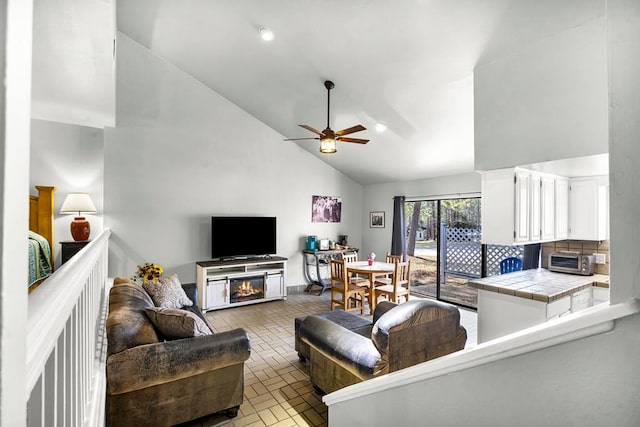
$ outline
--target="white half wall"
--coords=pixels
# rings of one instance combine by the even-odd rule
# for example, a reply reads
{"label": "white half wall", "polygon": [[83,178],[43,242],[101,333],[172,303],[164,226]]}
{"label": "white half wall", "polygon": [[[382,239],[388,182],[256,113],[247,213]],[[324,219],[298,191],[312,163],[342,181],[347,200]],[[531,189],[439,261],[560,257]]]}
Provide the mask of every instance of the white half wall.
{"label": "white half wall", "polygon": [[57,268],[61,261],[61,247],[58,242],[73,240],[69,226],[75,215],[58,214],[67,194],[71,192],[88,192],[96,207],[98,214],[83,214],[90,224],[92,237],[98,236],[103,228],[103,214],[104,210],[103,195],[104,167],[103,169],[104,129],[31,119],[30,180],[29,190],[32,195],[38,194],[35,185],[56,186],[54,213],[54,263]]}
{"label": "white half wall", "polygon": [[[117,127],[105,130],[105,223],[112,231],[109,262],[110,275],[132,277],[138,264],[153,262],[161,264],[167,273],[176,272],[182,282],[195,282],[195,262],[210,259],[211,215],[277,216],[277,254],[289,258],[287,286],[304,285],[302,252],[307,234],[337,240],[338,235],[349,234],[350,244],[359,245],[361,241],[362,187],[293,143],[283,141],[284,137],[191,77],[124,35],[119,33],[117,44]],[[311,203],[313,194],[342,197],[342,219],[340,223],[311,223]]]}
{"label": "white half wall", "polygon": [[520,50],[495,58],[485,58],[485,62],[476,66],[474,73],[475,170],[490,170],[526,164],[606,153],[608,149],[608,97],[605,7],[600,3],[592,3],[589,7],[602,8],[599,16],[579,26],[569,28],[552,36],[522,46]]}
{"label": "white half wall", "polygon": [[[393,225],[393,196],[405,196],[411,198],[431,198],[449,195],[476,193],[481,193],[481,174],[474,172],[465,174],[454,175],[422,180],[398,182],[365,186],[362,216],[362,255],[373,252],[381,256],[390,251]],[[369,220],[370,212],[381,212],[385,212],[385,228],[369,228]]]}

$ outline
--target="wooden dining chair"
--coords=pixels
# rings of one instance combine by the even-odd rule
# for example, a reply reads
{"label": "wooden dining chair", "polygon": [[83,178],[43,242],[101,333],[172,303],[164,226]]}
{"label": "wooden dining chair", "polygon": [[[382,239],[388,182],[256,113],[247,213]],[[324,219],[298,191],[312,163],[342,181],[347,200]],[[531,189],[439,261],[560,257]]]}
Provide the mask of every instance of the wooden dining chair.
{"label": "wooden dining chair", "polygon": [[389,252],[386,253],[385,261],[388,263],[402,262],[402,255],[393,255]]}
{"label": "wooden dining chair", "polygon": [[[393,255],[389,252],[387,252],[385,258],[385,262],[394,264],[397,262],[402,262],[402,255]],[[391,279],[393,275],[393,273],[387,275],[387,278]]]}
{"label": "wooden dining chair", "polygon": [[[351,283],[361,287],[365,290],[365,295],[368,299],[370,290],[371,284],[367,277],[360,276],[354,273],[348,274],[350,284]],[[358,257],[357,252],[353,251],[354,252],[348,252],[342,253],[342,260],[346,263],[358,262]]]}
{"label": "wooden dining chair", "polygon": [[[357,285],[350,283],[346,278],[347,273],[346,262],[343,260],[332,260],[330,265],[331,275],[331,310],[333,311],[336,307],[340,307],[345,311],[360,311],[360,315],[364,313],[365,295],[365,289]],[[341,298],[338,297],[341,293]]]}
{"label": "wooden dining chair", "polygon": [[399,304],[403,296],[407,302],[409,300],[410,290],[410,261],[405,262],[399,262],[395,264],[394,274],[391,279],[387,278],[380,278],[375,281],[373,290],[376,303],[377,303],[380,296],[384,296],[388,300]]}
{"label": "wooden dining chair", "polygon": [[344,252],[341,254],[342,260],[343,260],[348,263],[355,262],[359,261],[358,260],[358,255],[356,251],[351,251],[353,252]]}

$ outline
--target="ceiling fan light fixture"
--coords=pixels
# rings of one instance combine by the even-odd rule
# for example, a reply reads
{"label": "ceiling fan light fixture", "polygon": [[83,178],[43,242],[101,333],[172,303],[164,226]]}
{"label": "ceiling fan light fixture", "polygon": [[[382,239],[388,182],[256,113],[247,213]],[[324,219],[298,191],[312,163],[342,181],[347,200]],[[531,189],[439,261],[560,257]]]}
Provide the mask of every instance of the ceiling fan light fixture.
{"label": "ceiling fan light fixture", "polygon": [[382,123],[383,122],[379,122],[375,124],[375,130],[379,133],[383,133],[387,128],[386,124]]}
{"label": "ceiling fan light fixture", "polygon": [[269,28],[263,26],[259,28],[259,32],[261,37],[264,41],[272,41],[274,38],[274,34],[272,30]]}
{"label": "ceiling fan light fixture", "polygon": [[334,138],[328,137],[324,137],[320,139],[320,152],[324,154],[331,154],[336,153],[337,149],[336,148],[336,141]]}

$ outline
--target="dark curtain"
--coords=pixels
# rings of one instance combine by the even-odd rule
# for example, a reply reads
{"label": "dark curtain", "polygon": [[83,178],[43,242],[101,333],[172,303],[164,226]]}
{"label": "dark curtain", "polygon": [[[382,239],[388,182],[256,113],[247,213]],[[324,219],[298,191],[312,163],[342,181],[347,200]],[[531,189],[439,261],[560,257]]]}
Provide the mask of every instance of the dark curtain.
{"label": "dark curtain", "polygon": [[539,259],[541,247],[541,244],[536,244],[524,245],[523,264],[522,269],[524,270],[531,269],[535,269],[539,267]]}
{"label": "dark curtain", "polygon": [[394,201],[393,224],[392,231],[391,254],[396,255],[402,255],[403,260],[407,260],[406,247],[406,231],[404,209],[405,196],[395,196]]}

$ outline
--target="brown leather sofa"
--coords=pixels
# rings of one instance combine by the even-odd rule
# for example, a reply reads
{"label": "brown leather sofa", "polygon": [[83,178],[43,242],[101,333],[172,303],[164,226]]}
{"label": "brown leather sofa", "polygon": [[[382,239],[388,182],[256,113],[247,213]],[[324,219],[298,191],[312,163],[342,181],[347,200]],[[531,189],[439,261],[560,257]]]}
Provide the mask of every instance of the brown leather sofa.
{"label": "brown leather sofa", "polygon": [[328,318],[316,315],[307,316],[299,325],[299,339],[309,347],[311,383],[319,390],[328,393],[359,382],[395,371],[463,349],[467,338],[466,330],[460,324],[460,312],[454,305],[432,300],[414,300],[397,305],[390,309],[385,305],[380,306],[380,310],[389,310],[381,315],[374,312],[375,322],[368,337],[333,322]]}
{"label": "brown leather sofa", "polygon": [[[110,292],[107,325],[107,336],[108,342],[106,368],[107,383],[106,420],[108,426],[169,426],[190,421],[216,412],[227,411],[228,416],[235,416],[243,400],[244,378],[244,363],[250,355],[249,339],[245,329],[240,329],[168,341],[163,340],[145,313],[145,308],[154,306],[152,299],[142,286],[129,280],[117,278]],[[204,320],[197,303],[196,285],[182,285],[187,295],[195,304],[189,309]]]}

